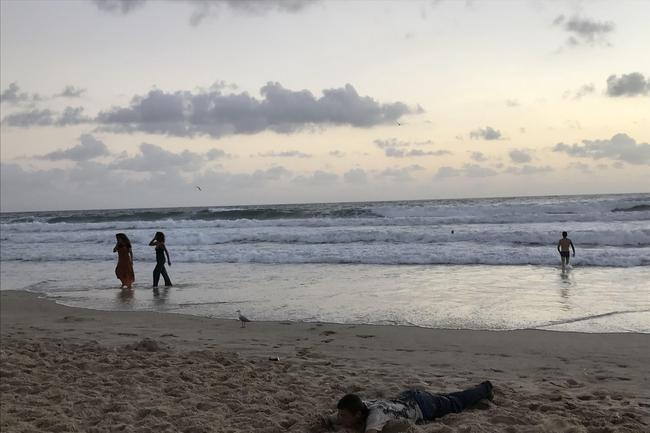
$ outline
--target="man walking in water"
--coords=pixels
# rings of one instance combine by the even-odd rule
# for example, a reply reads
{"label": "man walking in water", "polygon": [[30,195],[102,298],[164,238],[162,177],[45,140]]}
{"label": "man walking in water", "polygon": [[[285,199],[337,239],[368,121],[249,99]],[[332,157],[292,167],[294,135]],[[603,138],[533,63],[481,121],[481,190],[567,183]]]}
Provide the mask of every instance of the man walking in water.
{"label": "man walking in water", "polygon": [[573,244],[571,240],[567,238],[568,234],[565,230],[562,233],[562,239],[559,240],[557,247],[557,249],[561,256],[562,271],[565,272],[565,267],[569,265],[570,257],[570,253],[569,248],[571,248],[573,252],[573,257],[575,257],[575,249]]}

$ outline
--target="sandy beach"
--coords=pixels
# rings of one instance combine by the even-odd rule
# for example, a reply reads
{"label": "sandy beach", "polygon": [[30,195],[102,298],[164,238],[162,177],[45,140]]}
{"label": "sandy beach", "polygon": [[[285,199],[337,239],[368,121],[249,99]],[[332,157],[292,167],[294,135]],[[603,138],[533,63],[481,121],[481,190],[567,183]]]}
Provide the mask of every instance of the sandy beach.
{"label": "sandy beach", "polygon": [[238,321],[149,312],[109,312],[65,307],[26,292],[5,291],[1,292],[1,328],[2,342],[0,379],[2,431],[11,432],[105,432],[114,431],[137,432],[171,431],[194,432],[320,432],[318,416],[332,412],[339,397],[351,391],[368,398],[389,398],[408,386],[443,392],[454,391],[488,379],[495,384],[495,401],[462,413],[449,415],[427,425],[409,426],[410,432],[641,432],[650,430],[650,334],[589,334],[526,330],[505,332],[442,330],[408,327],[341,325],[323,323],[253,322],[242,330]]}

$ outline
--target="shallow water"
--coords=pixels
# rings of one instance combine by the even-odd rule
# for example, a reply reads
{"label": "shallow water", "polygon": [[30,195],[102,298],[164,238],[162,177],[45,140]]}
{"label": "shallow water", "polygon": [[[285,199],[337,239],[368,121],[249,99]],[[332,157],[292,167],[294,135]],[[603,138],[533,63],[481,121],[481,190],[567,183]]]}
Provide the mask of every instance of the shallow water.
{"label": "shallow water", "polygon": [[156,295],[150,287],[152,262],[135,262],[136,282],[134,293],[126,295],[118,289],[119,283],[113,275],[113,262],[46,262],[40,263],[11,261],[1,263],[0,284],[1,289],[21,289],[34,291],[66,305],[106,310],[139,310],[172,312],[222,318],[235,318],[238,308],[252,320],[280,320],[412,325],[435,328],[502,330],[532,328],[562,331],[597,332],[650,332],[650,267],[576,267],[565,273],[552,266],[426,265],[302,264],[176,263],[168,270],[176,285],[168,290],[161,287]]}

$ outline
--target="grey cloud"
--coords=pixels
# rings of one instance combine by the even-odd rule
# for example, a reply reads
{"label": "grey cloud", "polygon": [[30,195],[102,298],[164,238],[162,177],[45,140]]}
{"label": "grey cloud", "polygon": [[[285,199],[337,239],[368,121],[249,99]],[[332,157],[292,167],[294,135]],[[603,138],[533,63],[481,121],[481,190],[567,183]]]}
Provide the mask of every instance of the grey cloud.
{"label": "grey cloud", "polygon": [[232,156],[221,149],[214,148],[210,150],[205,154],[205,155],[208,160],[210,161],[221,158],[228,158]]}
{"label": "grey cloud", "polygon": [[[568,169],[573,169],[578,170],[584,173],[591,173],[592,171],[591,167],[587,164],[579,162],[575,162],[570,164],[569,163]],[[604,169],[608,168],[606,164],[599,164],[599,169]]]}
{"label": "grey cloud", "polygon": [[462,168],[458,169],[453,167],[447,166],[440,167],[434,177],[434,179],[442,179],[446,178],[459,176],[470,177],[487,177],[499,174],[494,170],[490,168],[477,165],[478,164],[464,164]]}
{"label": "grey cloud", "polygon": [[21,92],[20,88],[16,82],[11,82],[7,88],[0,93],[0,103],[7,103],[13,105],[17,105],[25,103],[32,104],[41,100],[41,96],[37,94],[30,94],[26,92]]}
{"label": "grey cloud", "polygon": [[413,111],[403,102],[382,104],[367,96],[360,96],[350,84],[342,88],[323,90],[323,95],[317,98],[309,90],[293,91],[284,88],[278,83],[269,83],[261,89],[262,99],[258,99],[245,92],[237,94],[225,94],[218,90],[195,93],[184,91],[169,93],[153,89],[146,95],[133,97],[130,107],[116,107],[99,113],[96,120],[102,125],[102,129],[114,132],[133,132],[137,131],[177,136],[209,135],[216,138],[232,134],[254,134],[268,129],[280,133],[292,133],[312,126],[335,125],[348,125],[363,128],[392,122]]}
{"label": "grey cloud", "polygon": [[54,96],[56,97],[75,98],[79,97],[84,93],[86,92],[86,89],[76,87],[69,85],[68,85],[58,94]]}
{"label": "grey cloud", "polygon": [[106,12],[117,14],[121,13],[121,14],[125,15],[131,12],[144,5],[147,0],[92,0],[99,10]]}
{"label": "grey cloud", "polygon": [[635,72],[628,74],[624,74],[619,78],[615,75],[610,75],[607,80],[607,95],[612,97],[627,96],[629,97],[633,96],[646,95],[650,92],[650,75],[647,79],[640,73]]}
{"label": "grey cloud", "polygon": [[204,185],[212,185],[223,190],[230,190],[237,188],[249,189],[262,187],[266,185],[270,182],[276,182],[291,175],[291,172],[282,166],[274,166],[270,168],[257,170],[251,173],[232,173],[212,170],[208,170],[204,173],[197,176],[193,180],[195,184]]}
{"label": "grey cloud", "polygon": [[384,150],[386,157],[400,158],[411,157],[434,156],[440,156],[444,155],[451,154],[451,152],[444,150],[428,151],[424,151],[420,149],[414,149],[406,150],[395,148],[390,147],[385,149]]}
{"label": "grey cloud", "polygon": [[615,27],[612,22],[601,22],[585,18],[580,18],[576,16],[566,19],[563,14],[555,19],[553,23],[560,27],[571,35],[567,40],[567,45],[571,46],[586,45],[594,45],[601,44],[610,45],[606,38],[607,34],[613,31]]}
{"label": "grey cloud", "polygon": [[91,119],[88,117],[83,115],[84,107],[66,107],[63,112],[58,119],[55,120],[54,124],[57,126],[61,126],[74,125],[91,122]]}
{"label": "grey cloud", "polygon": [[418,142],[411,142],[399,140],[395,138],[391,138],[389,139],[375,139],[373,142],[376,146],[382,149],[404,147],[429,145],[433,144],[433,141],[429,140],[422,141]]}
{"label": "grey cloud", "polygon": [[526,163],[531,161],[533,159],[528,151],[524,150],[523,150],[514,149],[509,152],[509,155],[512,161],[516,163]]}
{"label": "grey cloud", "polygon": [[553,168],[548,166],[539,166],[525,165],[520,167],[510,167],[505,171],[508,173],[518,175],[533,175],[545,173],[553,171]]}
{"label": "grey cloud", "polygon": [[[298,12],[318,2],[320,0],[184,0],[184,2],[193,8],[189,21],[191,25],[196,26],[200,24],[208,17],[213,16],[217,16],[221,10],[227,8],[235,12],[245,15],[252,15],[256,16],[263,15],[273,12],[294,13]],[[121,14],[125,15],[148,3],[152,3],[151,0],[93,0],[93,2],[101,11],[116,14]]]}
{"label": "grey cloud", "polygon": [[287,157],[310,158],[313,156],[299,151],[293,150],[291,151],[287,151],[277,152],[273,151],[264,153],[258,153],[258,156],[263,157],[281,157],[279,158]]}
{"label": "grey cloud", "polygon": [[122,156],[110,164],[110,168],[139,172],[173,172],[185,170],[197,170],[201,168],[204,160],[204,155],[185,150],[179,154],[170,152],[156,145],[147,143],[143,143],[139,146],[140,154],[133,156]]}
{"label": "grey cloud", "polygon": [[299,176],[292,180],[293,183],[304,184],[315,186],[318,186],[331,184],[337,181],[339,177],[337,174],[326,172],[321,170],[317,170],[308,176]]}
{"label": "grey cloud", "polygon": [[9,126],[25,128],[36,126],[61,126],[74,125],[91,122],[90,118],[83,115],[83,107],[71,107],[67,106],[64,110],[58,117],[56,113],[49,109],[34,109],[22,112],[10,114],[6,116],[2,119],[2,123]]}
{"label": "grey cloud", "polygon": [[475,161],[480,162],[488,161],[487,160],[488,158],[481,152],[471,152],[471,154],[470,158]]}
{"label": "grey cloud", "polygon": [[366,171],[360,168],[354,168],[344,173],[343,178],[346,183],[357,184],[365,184],[367,181],[367,176]]}
{"label": "grey cloud", "polygon": [[95,158],[109,155],[110,153],[106,145],[101,141],[89,134],[84,134],[79,137],[80,144],[64,150],[58,150],[41,156],[37,156],[38,159],[43,159],[55,161],[59,160],[86,161]]}
{"label": "grey cloud", "polygon": [[381,178],[389,178],[393,180],[400,181],[409,181],[413,180],[412,173],[424,170],[424,167],[416,164],[408,166],[397,168],[387,168],[377,173],[377,176]]}
{"label": "grey cloud", "polygon": [[470,132],[470,137],[474,139],[493,140],[499,140],[502,136],[501,132],[489,126],[485,128],[478,128]]}
{"label": "grey cloud", "polygon": [[588,94],[595,92],[595,86],[592,84],[586,84],[588,85],[584,85],[576,92],[575,97],[575,99],[579,99],[587,95]]}
{"label": "grey cloud", "polygon": [[17,127],[46,126],[54,124],[55,120],[54,113],[48,109],[34,109],[32,110],[6,115],[2,120],[2,124]]}
{"label": "grey cloud", "polygon": [[339,150],[334,150],[327,153],[331,156],[336,157],[344,157],[345,155],[345,153]]}
{"label": "grey cloud", "polygon": [[634,139],[623,133],[615,134],[611,139],[603,140],[583,140],[581,145],[577,144],[569,145],[562,143],[557,144],[552,148],[556,152],[562,152],[575,157],[591,158],[596,160],[601,159],[607,159],[641,165],[650,164],[650,143],[637,143]]}
{"label": "grey cloud", "polygon": [[207,17],[218,14],[220,8],[226,6],[237,12],[247,15],[264,15],[271,12],[276,12],[295,13],[300,11],[311,5],[315,4],[319,0],[205,0],[195,1],[190,0],[189,3],[193,4],[195,8],[190,18],[190,25],[197,26]]}
{"label": "grey cloud", "polygon": [[516,107],[520,106],[520,104],[517,100],[511,99],[507,99],[506,101],[506,105],[509,107]]}

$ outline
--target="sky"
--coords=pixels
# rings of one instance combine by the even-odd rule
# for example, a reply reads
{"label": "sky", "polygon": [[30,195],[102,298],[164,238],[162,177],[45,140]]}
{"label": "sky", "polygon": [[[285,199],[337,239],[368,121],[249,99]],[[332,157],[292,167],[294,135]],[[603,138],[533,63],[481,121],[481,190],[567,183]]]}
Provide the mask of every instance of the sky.
{"label": "sky", "polygon": [[79,0],[57,1],[3,0],[0,5],[0,210],[4,212],[42,210],[200,206],[642,192],[650,192],[650,54],[650,1],[473,1],[175,0]]}

